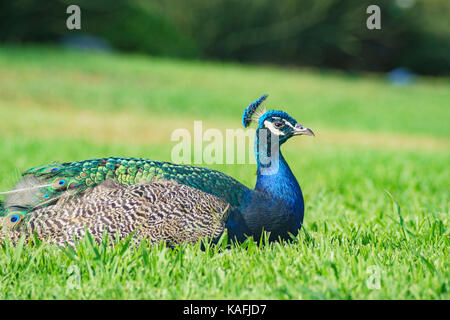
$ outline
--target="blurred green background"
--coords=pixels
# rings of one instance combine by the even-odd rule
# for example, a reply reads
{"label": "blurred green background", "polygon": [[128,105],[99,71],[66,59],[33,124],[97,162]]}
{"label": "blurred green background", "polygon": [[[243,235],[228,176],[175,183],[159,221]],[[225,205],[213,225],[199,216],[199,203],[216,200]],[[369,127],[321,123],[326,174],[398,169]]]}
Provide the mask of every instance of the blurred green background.
{"label": "blurred green background", "polygon": [[[0,1],[0,41],[11,43],[39,42],[56,43],[63,41],[68,35],[83,34],[99,37],[115,50],[137,51],[154,55],[227,60],[287,65],[324,67],[351,70],[388,71],[398,68],[406,68],[416,73],[437,75],[450,74],[450,2],[446,0],[321,0],[289,0],[283,1],[261,0],[248,1],[234,0],[216,0],[212,1],[196,0],[155,0],[151,1],[137,0],[76,0],[52,0],[46,1],[28,0]],[[82,29],[74,33],[64,28],[67,17],[66,8],[71,4],[78,4],[82,10]],[[367,30],[366,25],[366,7],[376,3],[381,9],[381,30]]]}

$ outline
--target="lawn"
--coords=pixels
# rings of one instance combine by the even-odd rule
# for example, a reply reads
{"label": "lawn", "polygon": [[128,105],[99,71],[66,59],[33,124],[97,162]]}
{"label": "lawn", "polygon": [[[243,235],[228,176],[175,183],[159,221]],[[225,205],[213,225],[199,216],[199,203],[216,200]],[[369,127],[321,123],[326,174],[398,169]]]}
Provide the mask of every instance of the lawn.
{"label": "lawn", "polygon": [[[174,249],[142,243],[139,248],[129,247],[126,239],[114,246],[92,244],[89,238],[83,239],[75,250],[57,247],[42,243],[10,245],[0,247],[0,298],[13,299],[449,299],[449,233],[448,229],[450,184],[450,79],[419,78],[409,86],[392,86],[377,74],[349,75],[330,71],[281,69],[271,66],[255,66],[215,62],[185,61],[136,55],[77,52],[38,47],[0,47],[0,190],[8,190],[19,178],[22,171],[31,167],[56,161],[71,161],[110,156],[142,157],[170,161],[171,149],[176,143],[169,138],[176,128],[193,128],[193,120],[203,120],[203,128],[240,129],[243,109],[263,93],[270,94],[266,106],[284,110],[316,133],[316,138],[304,137],[293,139],[283,146],[284,155],[301,185],[305,199],[304,230],[290,243],[275,243],[258,246],[251,241],[225,250],[221,245],[205,247],[182,245]],[[228,174],[252,188],[256,178],[254,165],[204,164]]]}

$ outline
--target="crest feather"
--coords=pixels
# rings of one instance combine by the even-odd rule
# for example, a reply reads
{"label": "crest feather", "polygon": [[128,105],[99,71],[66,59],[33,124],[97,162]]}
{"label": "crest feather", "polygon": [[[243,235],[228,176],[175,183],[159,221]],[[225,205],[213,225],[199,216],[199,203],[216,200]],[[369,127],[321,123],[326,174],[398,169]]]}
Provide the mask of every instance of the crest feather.
{"label": "crest feather", "polygon": [[246,108],[244,112],[242,121],[245,128],[246,128],[250,125],[251,121],[253,121],[257,122],[260,116],[266,112],[265,108],[261,109],[261,106],[264,101],[268,96],[269,95],[265,94],[262,96],[257,100],[253,102]]}

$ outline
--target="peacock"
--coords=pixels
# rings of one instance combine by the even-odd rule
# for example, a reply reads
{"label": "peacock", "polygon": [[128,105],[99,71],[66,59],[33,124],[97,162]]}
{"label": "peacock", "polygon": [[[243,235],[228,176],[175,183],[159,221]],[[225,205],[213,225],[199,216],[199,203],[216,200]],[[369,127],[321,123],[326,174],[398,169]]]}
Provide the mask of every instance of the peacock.
{"label": "peacock", "polygon": [[244,110],[242,121],[244,127],[248,128],[252,122],[256,123],[255,154],[257,165],[257,180],[254,189],[249,188],[228,175],[212,169],[139,158],[112,157],[65,163],[56,163],[33,168],[23,172],[23,177],[11,191],[4,192],[6,197],[1,210],[0,238],[7,236],[16,241],[22,234],[28,237],[33,234],[57,244],[74,243],[74,238],[83,236],[87,230],[99,242],[105,233],[113,237],[123,238],[132,234],[135,239],[148,239],[153,243],[164,241],[172,245],[184,242],[193,243],[205,237],[216,239],[226,230],[229,238],[242,242],[249,236],[259,239],[263,231],[270,232],[269,240],[286,239],[297,234],[303,224],[304,202],[301,189],[279,147],[293,136],[302,135],[314,136],[314,132],[300,124],[284,111],[267,110],[262,106],[268,95],[263,95]]}

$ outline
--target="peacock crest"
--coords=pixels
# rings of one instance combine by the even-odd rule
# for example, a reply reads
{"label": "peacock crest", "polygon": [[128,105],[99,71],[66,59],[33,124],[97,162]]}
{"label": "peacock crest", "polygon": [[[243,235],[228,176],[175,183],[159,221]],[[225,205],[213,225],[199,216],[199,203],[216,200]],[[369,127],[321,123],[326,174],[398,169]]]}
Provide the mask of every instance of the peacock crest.
{"label": "peacock crest", "polygon": [[258,99],[250,104],[244,111],[242,122],[245,128],[249,126],[252,121],[254,122],[258,122],[260,117],[267,111],[263,105],[263,102],[267,99],[268,95],[266,94],[265,94]]}

